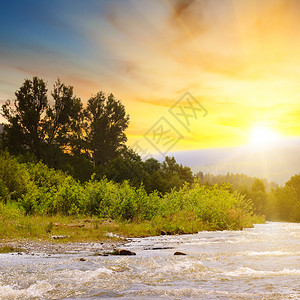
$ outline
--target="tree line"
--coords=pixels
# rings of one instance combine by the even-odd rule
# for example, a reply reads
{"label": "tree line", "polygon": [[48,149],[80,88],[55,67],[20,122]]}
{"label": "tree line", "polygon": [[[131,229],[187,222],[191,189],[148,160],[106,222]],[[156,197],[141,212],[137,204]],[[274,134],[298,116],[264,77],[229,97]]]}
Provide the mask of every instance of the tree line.
{"label": "tree line", "polygon": [[200,179],[203,184],[208,184],[212,185],[217,184],[227,183],[231,184],[232,189],[237,191],[243,195],[252,202],[254,211],[258,215],[264,214],[268,220],[279,221],[285,221],[300,222],[300,173],[293,176],[281,187],[273,182],[269,182],[265,179],[261,179],[253,177],[250,177],[244,174],[232,174],[220,175],[204,174],[200,172],[195,175]]}

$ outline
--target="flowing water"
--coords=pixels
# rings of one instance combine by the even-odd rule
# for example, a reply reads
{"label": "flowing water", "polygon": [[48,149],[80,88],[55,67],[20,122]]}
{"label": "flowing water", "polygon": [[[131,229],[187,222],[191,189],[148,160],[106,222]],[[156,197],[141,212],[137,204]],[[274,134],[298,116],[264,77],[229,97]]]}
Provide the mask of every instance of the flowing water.
{"label": "flowing water", "polygon": [[[268,223],[257,225],[251,229],[239,231],[202,232],[192,235],[165,236],[133,239],[124,247],[130,250],[136,252],[136,256],[94,256],[90,253],[50,255],[22,255],[0,254],[0,299],[80,299],[123,298],[156,299],[160,297],[175,299],[191,298],[204,299],[300,299],[300,224],[290,223]],[[174,256],[174,251],[183,251],[187,256]],[[79,257],[87,259],[84,261],[78,261]]]}

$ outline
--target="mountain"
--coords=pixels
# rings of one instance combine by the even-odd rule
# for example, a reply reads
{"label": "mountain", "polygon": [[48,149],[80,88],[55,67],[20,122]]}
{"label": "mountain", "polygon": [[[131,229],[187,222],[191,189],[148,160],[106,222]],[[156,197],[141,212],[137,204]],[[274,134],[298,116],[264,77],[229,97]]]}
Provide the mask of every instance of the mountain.
{"label": "mountain", "polygon": [[264,178],[282,185],[292,176],[300,172],[300,138],[285,138],[275,145],[263,148],[250,146],[246,146],[222,148],[205,149],[188,151],[174,152],[168,154],[168,156],[174,156],[177,162],[190,167],[194,173],[201,171],[204,173],[211,173],[215,175],[219,174],[236,173],[243,173],[250,176],[254,176],[260,178]]}

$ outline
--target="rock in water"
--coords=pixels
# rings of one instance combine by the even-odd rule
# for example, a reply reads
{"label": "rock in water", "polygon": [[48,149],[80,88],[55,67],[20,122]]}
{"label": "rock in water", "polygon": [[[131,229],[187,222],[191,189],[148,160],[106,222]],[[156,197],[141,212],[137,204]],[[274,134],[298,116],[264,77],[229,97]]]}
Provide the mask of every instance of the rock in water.
{"label": "rock in water", "polygon": [[86,261],[86,259],[84,258],[81,258],[77,259],[77,261]]}
{"label": "rock in water", "polygon": [[187,255],[185,253],[178,251],[173,254],[175,255]]}
{"label": "rock in water", "polygon": [[129,250],[123,249],[118,249],[117,251],[116,249],[113,253],[113,255],[136,255],[136,253]]}

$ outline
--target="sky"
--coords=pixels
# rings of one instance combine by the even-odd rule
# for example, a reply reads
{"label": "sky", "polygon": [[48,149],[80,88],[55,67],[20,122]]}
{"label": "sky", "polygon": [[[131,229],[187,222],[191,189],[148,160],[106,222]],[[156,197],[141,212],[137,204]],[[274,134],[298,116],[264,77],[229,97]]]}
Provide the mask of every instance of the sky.
{"label": "sky", "polygon": [[211,0],[187,1],[170,0],[102,1],[56,0],[46,1],[26,0],[20,1],[12,0],[1,2],[0,19],[0,105],[7,99],[14,99],[14,94],[26,78],[37,76],[47,81],[49,90],[58,77],[67,84],[74,86],[75,93],[85,103],[94,94],[101,90],[107,93],[113,93],[125,106],[130,118],[130,125],[127,131],[128,144],[141,154],[156,151],[165,154],[172,151],[238,146],[247,143],[252,129],[258,126],[270,128],[281,136],[299,138],[300,132],[300,34],[300,0]]}

